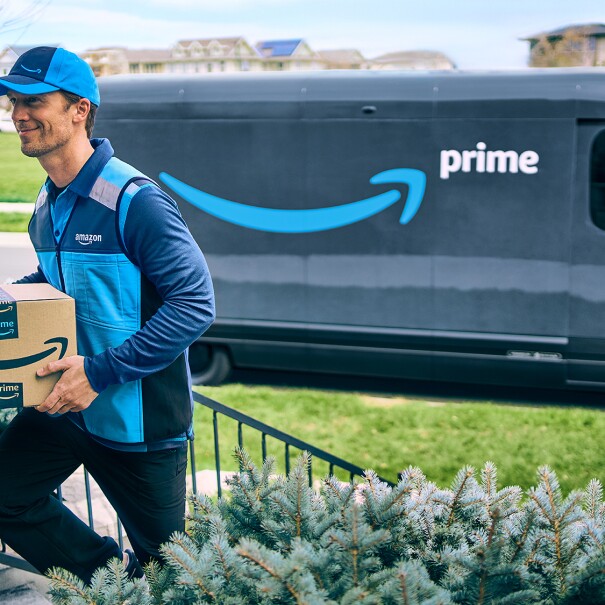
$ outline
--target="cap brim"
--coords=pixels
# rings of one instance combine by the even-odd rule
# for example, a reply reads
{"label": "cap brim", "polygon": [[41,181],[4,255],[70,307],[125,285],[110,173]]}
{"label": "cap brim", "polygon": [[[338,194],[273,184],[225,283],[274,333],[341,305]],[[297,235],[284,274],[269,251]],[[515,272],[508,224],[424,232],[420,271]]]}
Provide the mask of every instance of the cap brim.
{"label": "cap brim", "polygon": [[35,79],[20,75],[10,75],[0,78],[0,95],[4,95],[9,91],[13,91],[22,94],[43,94],[59,90],[59,88],[39,81]]}

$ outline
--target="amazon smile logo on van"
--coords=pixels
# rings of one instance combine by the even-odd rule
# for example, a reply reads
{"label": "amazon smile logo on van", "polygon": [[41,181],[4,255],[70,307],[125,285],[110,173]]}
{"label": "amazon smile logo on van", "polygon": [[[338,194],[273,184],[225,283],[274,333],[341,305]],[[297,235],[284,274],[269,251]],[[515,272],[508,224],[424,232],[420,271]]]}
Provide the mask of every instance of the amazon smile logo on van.
{"label": "amazon smile logo on van", "polygon": [[11,370],[27,366],[41,361],[50,356],[58,350],[59,350],[59,355],[58,359],[62,359],[64,356],[68,346],[68,338],[62,337],[55,337],[45,341],[44,344],[53,344],[55,345],[38,353],[15,359],[0,360],[0,370]]}
{"label": "amazon smile logo on van", "polygon": [[[260,231],[279,233],[307,233],[324,231],[339,228],[359,222],[381,212],[401,199],[400,189],[392,189],[369,198],[341,205],[299,210],[269,208],[254,206],[221,198],[193,187],[162,171],[159,176],[160,180],[186,201],[205,212],[229,223]],[[426,185],[426,174],[420,170],[408,168],[397,168],[378,173],[371,178],[370,183],[374,185],[383,184],[408,185],[408,193],[399,222],[403,224],[409,223],[418,212],[424,196]]]}

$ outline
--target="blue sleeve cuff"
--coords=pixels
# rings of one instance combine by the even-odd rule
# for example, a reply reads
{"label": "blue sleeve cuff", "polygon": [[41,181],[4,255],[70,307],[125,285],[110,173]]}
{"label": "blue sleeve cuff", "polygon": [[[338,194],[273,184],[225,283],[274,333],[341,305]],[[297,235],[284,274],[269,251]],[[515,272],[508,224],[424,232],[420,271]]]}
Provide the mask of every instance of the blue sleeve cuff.
{"label": "blue sleeve cuff", "polygon": [[104,391],[109,385],[109,383],[102,380],[101,373],[99,372],[98,365],[94,363],[94,357],[85,357],[84,362],[84,370],[91,387],[95,392],[100,393]]}

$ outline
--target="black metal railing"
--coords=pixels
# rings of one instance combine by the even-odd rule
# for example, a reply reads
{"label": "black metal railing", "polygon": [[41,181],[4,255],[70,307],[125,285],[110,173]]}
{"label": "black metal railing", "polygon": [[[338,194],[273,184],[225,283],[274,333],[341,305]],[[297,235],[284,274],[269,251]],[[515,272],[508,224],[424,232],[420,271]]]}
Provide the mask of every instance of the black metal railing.
{"label": "black metal railing", "polygon": [[[245,448],[243,426],[254,430],[259,434],[263,462],[268,458],[268,438],[283,444],[285,469],[287,475],[290,469],[291,448],[308,452],[311,456],[308,469],[309,485],[313,485],[313,458],[320,460],[328,465],[328,475],[334,475],[337,468],[348,474],[349,481],[353,482],[357,476],[363,476],[363,469],[308,443],[209,398],[194,391],[193,395],[194,401],[212,411],[212,425],[214,454],[218,496],[222,498],[221,471],[221,460],[219,444],[219,415],[237,421],[237,443],[240,448]],[[4,542],[0,542],[0,564],[6,565],[37,573],[36,569],[20,557],[9,552]],[[88,523],[93,530],[95,525],[89,473],[84,469],[84,476]],[[191,469],[192,489],[197,492],[195,452],[194,441],[190,441],[190,449],[189,456]],[[120,519],[116,516],[117,538],[120,548],[123,548],[123,533]],[[63,499],[61,487],[54,493],[57,498]],[[392,484],[384,479],[386,483]]]}

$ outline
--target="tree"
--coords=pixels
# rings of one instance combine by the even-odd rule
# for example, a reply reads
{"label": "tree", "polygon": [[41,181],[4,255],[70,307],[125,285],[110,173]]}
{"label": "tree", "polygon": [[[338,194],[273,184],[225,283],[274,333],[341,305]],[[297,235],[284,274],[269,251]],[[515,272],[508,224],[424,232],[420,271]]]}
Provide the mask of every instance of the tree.
{"label": "tree", "polygon": [[545,466],[538,471],[538,486],[529,490],[524,498],[520,487],[498,487],[495,466],[487,462],[479,476],[470,466],[460,470],[449,489],[442,489],[427,480],[418,468],[403,470],[399,484],[392,487],[381,482],[373,471],[367,471],[363,483],[356,486],[327,477],[318,493],[308,486],[309,455],[302,455],[288,477],[275,476],[271,459],[259,469],[241,449],[237,454],[241,471],[229,481],[230,494],[217,502],[201,495],[193,496],[187,534],[176,534],[162,548],[168,564],[162,569],[156,563],[146,567],[147,580],[127,581],[119,560],[95,573],[91,587],[61,569],[51,571],[51,597],[55,605],[195,605],[206,603],[237,605],[384,605],[592,605],[605,602],[605,508],[601,483],[594,479],[583,492],[575,491],[563,497],[555,473]]}

